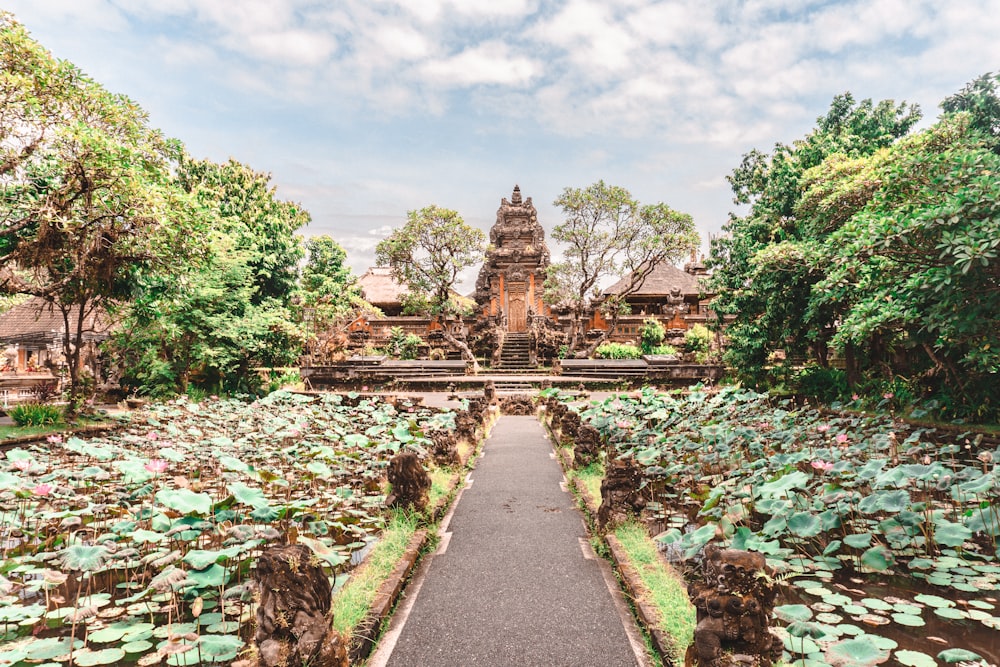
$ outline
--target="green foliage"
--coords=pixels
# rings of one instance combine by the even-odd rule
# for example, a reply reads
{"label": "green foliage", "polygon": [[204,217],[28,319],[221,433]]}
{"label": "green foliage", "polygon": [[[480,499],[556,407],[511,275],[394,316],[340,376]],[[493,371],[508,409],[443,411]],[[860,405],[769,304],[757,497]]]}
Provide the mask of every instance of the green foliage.
{"label": "green foliage", "polygon": [[82,318],[68,318],[74,306],[86,313],[132,298],[137,276],[147,272],[167,270],[197,246],[202,225],[195,215],[193,201],[170,181],[170,169],[180,155],[180,145],[150,127],[145,112],[127,97],[111,94],[70,63],[57,60],[33,40],[7,12],[0,15],[0,95],[4,101],[0,125],[0,166],[3,196],[0,202],[0,291],[43,297],[63,315],[66,332],[63,344],[70,371],[72,405],[79,401],[79,358],[84,332]]}
{"label": "green foliage", "polygon": [[846,375],[843,370],[832,368],[824,368],[817,365],[808,365],[796,374],[792,380],[792,389],[801,395],[827,403],[842,399],[850,394],[846,379]]}
{"label": "green foliage", "polygon": [[647,354],[658,355],[677,355],[677,349],[669,344],[662,344],[664,345],[659,345],[652,348],[647,352],[643,352]]}
{"label": "green foliage", "polygon": [[995,78],[981,77],[941,105],[948,113],[929,129],[904,137],[916,115],[890,103],[843,105],[850,97],[836,99],[830,113],[806,139],[789,147],[778,147],[773,157],[749,154],[731,179],[738,201],[751,204],[751,214],[729,221],[730,237],[716,242],[711,263],[716,268],[711,287],[721,293],[714,306],[720,314],[733,316],[726,357],[744,380],[756,384],[767,381],[769,357],[778,349],[789,359],[810,354],[824,367],[831,350],[839,350],[847,361],[847,380],[855,385],[906,377],[915,397],[934,397],[948,416],[990,421],[1000,418],[1000,334],[995,324],[1000,307],[1000,220],[994,207],[1000,196],[1000,155],[995,151],[999,104]]}
{"label": "green foliage", "polygon": [[[431,205],[422,209],[409,211],[406,224],[379,243],[376,249],[377,260],[380,264],[390,266],[394,277],[408,286],[412,295],[425,295],[430,313],[445,319],[462,312],[454,297],[454,288],[462,271],[482,261],[486,238],[482,231],[466,224],[456,211]],[[464,359],[471,361],[477,367],[474,355],[466,343],[455,338],[446,326],[441,329],[448,343],[460,350]]]}
{"label": "green foliage", "polygon": [[63,420],[63,410],[55,405],[40,403],[30,402],[15,405],[7,409],[7,414],[18,427],[55,425]]}
{"label": "green foliage", "polygon": [[640,330],[640,343],[643,353],[648,354],[652,353],[652,350],[661,344],[666,334],[664,326],[655,318],[650,317],[645,320]]}
{"label": "green foliage", "polygon": [[612,343],[605,343],[597,347],[595,351],[595,357],[601,359],[640,359],[643,353],[642,349],[635,345],[610,342]]}
{"label": "green foliage", "polygon": [[408,334],[399,326],[390,328],[390,335],[387,352],[391,355],[401,359],[416,359],[420,347],[424,344],[423,338],[415,334]]}
{"label": "green foliage", "polygon": [[707,353],[710,349],[712,335],[708,328],[701,324],[695,324],[684,333],[684,346],[686,351],[696,353]]}
{"label": "green foliage", "polygon": [[337,319],[349,314],[360,297],[360,290],[350,269],[346,264],[346,252],[334,239],[326,234],[305,239],[306,263],[302,270],[300,285],[304,305],[315,309],[314,321],[317,327],[325,328]]}
{"label": "green foliage", "polygon": [[124,314],[126,323],[106,347],[123,371],[122,385],[150,396],[167,396],[186,392],[190,383],[215,392],[253,392],[261,390],[262,379],[255,369],[286,366],[295,363],[304,338],[288,310],[295,285],[296,264],[301,254],[294,230],[309,217],[294,204],[275,201],[269,178],[233,161],[221,165],[185,160],[178,176],[180,185],[191,190],[203,207],[202,216],[215,222],[211,239],[205,244],[201,256],[178,267],[172,272],[143,274],[137,282],[137,297]]}
{"label": "green foliage", "polygon": [[545,299],[548,303],[569,306],[574,314],[570,348],[575,350],[581,343],[583,314],[600,292],[600,284],[608,277],[627,277],[626,283],[619,292],[604,299],[602,309],[614,323],[623,310],[626,298],[640,288],[648,275],[662,262],[676,262],[699,243],[691,216],[671,209],[664,203],[642,206],[626,189],[599,181],[585,188],[566,188],[553,204],[563,210],[565,221],[552,229],[551,238],[565,245],[564,260],[549,266],[545,283]]}

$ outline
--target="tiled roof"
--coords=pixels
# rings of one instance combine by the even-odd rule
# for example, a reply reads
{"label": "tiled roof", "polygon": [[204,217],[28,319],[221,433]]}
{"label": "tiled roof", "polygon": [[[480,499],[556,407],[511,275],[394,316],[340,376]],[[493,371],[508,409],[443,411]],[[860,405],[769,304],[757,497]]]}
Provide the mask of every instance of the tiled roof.
{"label": "tiled roof", "polygon": [[[45,344],[52,342],[56,335],[64,329],[62,314],[50,304],[39,298],[33,298],[0,314],[0,344],[27,343]],[[107,337],[110,328],[108,315],[102,311],[86,316],[84,323],[84,340],[102,340]],[[73,327],[79,312],[78,307],[73,307],[70,313],[70,322]]]}
{"label": "tiled roof", "polygon": [[[674,288],[679,288],[682,295],[698,295],[700,290],[698,277],[686,272],[671,264],[661,262],[646,278],[643,284],[633,296],[668,296]],[[603,291],[605,295],[615,294],[626,288],[629,276],[628,275]]]}

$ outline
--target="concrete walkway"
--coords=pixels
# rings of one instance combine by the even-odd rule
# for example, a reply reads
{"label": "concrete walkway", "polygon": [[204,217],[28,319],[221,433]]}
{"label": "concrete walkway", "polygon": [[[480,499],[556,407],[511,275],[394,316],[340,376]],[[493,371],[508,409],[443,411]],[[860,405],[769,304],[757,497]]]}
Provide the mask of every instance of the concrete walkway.
{"label": "concrete walkway", "polygon": [[471,477],[471,485],[463,491],[451,517],[446,518],[439,550],[423,564],[369,666],[420,667],[490,665],[603,667],[646,664],[645,651],[607,563],[592,554],[582,517],[564,486],[562,473],[540,423],[533,417],[503,416],[497,424]]}

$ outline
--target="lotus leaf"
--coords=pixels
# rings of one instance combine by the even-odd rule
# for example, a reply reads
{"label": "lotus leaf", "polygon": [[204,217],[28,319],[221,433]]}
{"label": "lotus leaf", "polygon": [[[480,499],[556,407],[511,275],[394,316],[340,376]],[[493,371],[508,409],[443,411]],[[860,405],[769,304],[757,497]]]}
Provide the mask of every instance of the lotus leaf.
{"label": "lotus leaf", "polygon": [[137,654],[146,652],[153,647],[153,643],[145,639],[127,642],[120,647],[128,654]]}
{"label": "lotus leaf", "polygon": [[936,608],[952,607],[956,604],[954,602],[936,595],[928,594],[919,594],[914,597],[915,601],[928,606]]}
{"label": "lotus leaf", "polygon": [[221,586],[228,582],[230,577],[226,570],[223,566],[214,563],[207,568],[200,570],[192,570],[188,572],[188,578],[196,584],[200,588],[213,588]]}
{"label": "lotus leaf", "polygon": [[206,659],[212,662],[228,662],[235,658],[239,651],[243,648],[244,644],[238,637],[227,635],[210,634],[201,636],[198,642],[198,649],[201,655],[202,659]]}
{"label": "lotus leaf", "polygon": [[125,656],[125,651],[120,648],[108,648],[95,651],[85,648],[73,653],[73,663],[79,667],[92,667],[96,665],[102,665],[115,664],[121,661]]}
{"label": "lotus leaf", "polygon": [[800,604],[791,604],[778,606],[774,608],[774,613],[776,617],[787,622],[802,622],[809,621],[812,617],[812,612],[808,606]]}
{"label": "lotus leaf", "polygon": [[804,538],[813,537],[817,535],[821,532],[821,526],[819,518],[808,512],[797,512],[789,517],[787,521],[788,530],[794,535]]}
{"label": "lotus leaf", "polygon": [[165,489],[156,493],[156,501],[169,508],[185,514],[195,513],[204,515],[210,513],[212,508],[212,500],[210,496],[204,493],[197,493],[190,490],[181,488],[182,489]]}
{"label": "lotus leaf", "polygon": [[61,554],[61,565],[67,569],[88,572],[100,571],[111,556],[105,547],[100,545],[77,545],[68,546]]}
{"label": "lotus leaf", "polygon": [[919,615],[903,613],[893,613],[891,617],[893,621],[901,625],[911,627],[921,627],[925,625],[925,622]]}
{"label": "lotus leaf", "polygon": [[889,569],[893,562],[893,557],[891,551],[884,546],[879,545],[868,549],[861,555],[860,560],[863,565],[871,570],[882,571]]}
{"label": "lotus leaf", "polygon": [[825,656],[827,661],[836,667],[868,667],[879,664],[889,659],[889,651],[878,648],[869,636],[860,636],[849,640],[845,640],[832,644],[826,651]]}
{"label": "lotus leaf", "polygon": [[256,509],[269,506],[269,502],[263,492],[257,488],[253,488],[237,482],[227,485],[227,489],[239,502],[250,506]]}
{"label": "lotus leaf", "polygon": [[966,662],[972,662],[978,660],[982,660],[982,657],[974,652],[959,648],[949,648],[938,653],[937,658],[945,663]]}
{"label": "lotus leaf", "polygon": [[968,618],[968,613],[962,610],[951,607],[938,607],[933,610],[935,614],[943,618],[954,619],[961,619]]}
{"label": "lotus leaf", "polygon": [[68,654],[71,650],[83,647],[84,642],[78,639],[74,640],[69,637],[48,637],[46,638],[31,638],[30,643],[24,646],[22,656],[19,660],[6,661],[10,658],[0,651],[0,664],[12,664],[22,659],[37,661],[54,659]]}
{"label": "lotus leaf", "polygon": [[801,471],[795,470],[795,471],[781,475],[757,488],[758,498],[775,498],[786,497],[791,490],[807,488],[811,478],[809,475]]}

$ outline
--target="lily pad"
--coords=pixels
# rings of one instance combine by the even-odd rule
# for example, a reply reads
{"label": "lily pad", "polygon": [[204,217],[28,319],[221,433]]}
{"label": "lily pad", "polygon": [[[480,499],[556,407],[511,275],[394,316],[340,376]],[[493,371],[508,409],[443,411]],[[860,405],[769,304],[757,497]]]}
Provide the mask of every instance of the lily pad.
{"label": "lily pad", "polygon": [[106,665],[119,663],[125,657],[126,653],[122,648],[117,647],[115,648],[108,648],[95,651],[87,649],[83,649],[78,652],[74,652],[73,657],[74,664],[80,667],[92,667],[98,665]]}
{"label": "lily pad", "polygon": [[196,513],[205,515],[211,513],[212,501],[210,496],[204,493],[196,493],[188,489],[166,489],[159,491],[156,495],[156,501],[161,504],[184,514]]}
{"label": "lily pad", "polygon": [[980,655],[968,650],[959,648],[952,648],[941,651],[937,656],[938,659],[946,663],[965,662],[970,662],[983,659]]}
{"label": "lily pad", "polygon": [[869,667],[879,664],[888,660],[890,655],[889,651],[878,648],[866,635],[832,644],[825,652],[826,660],[835,667]]}
{"label": "lily pad", "polygon": [[956,606],[954,602],[936,595],[930,594],[919,594],[914,597],[915,601],[928,606],[938,608],[951,607]]}
{"label": "lily pad", "polygon": [[900,650],[895,652],[894,657],[900,663],[909,667],[936,667],[936,662],[934,658],[922,652],[910,650]]}
{"label": "lily pad", "polygon": [[917,615],[901,613],[895,613],[891,615],[894,622],[907,627],[921,627],[926,624],[922,617]]}
{"label": "lily pad", "polygon": [[802,622],[810,620],[813,616],[812,612],[808,606],[800,604],[792,604],[779,606],[774,608],[774,613],[776,617],[787,622]]}

